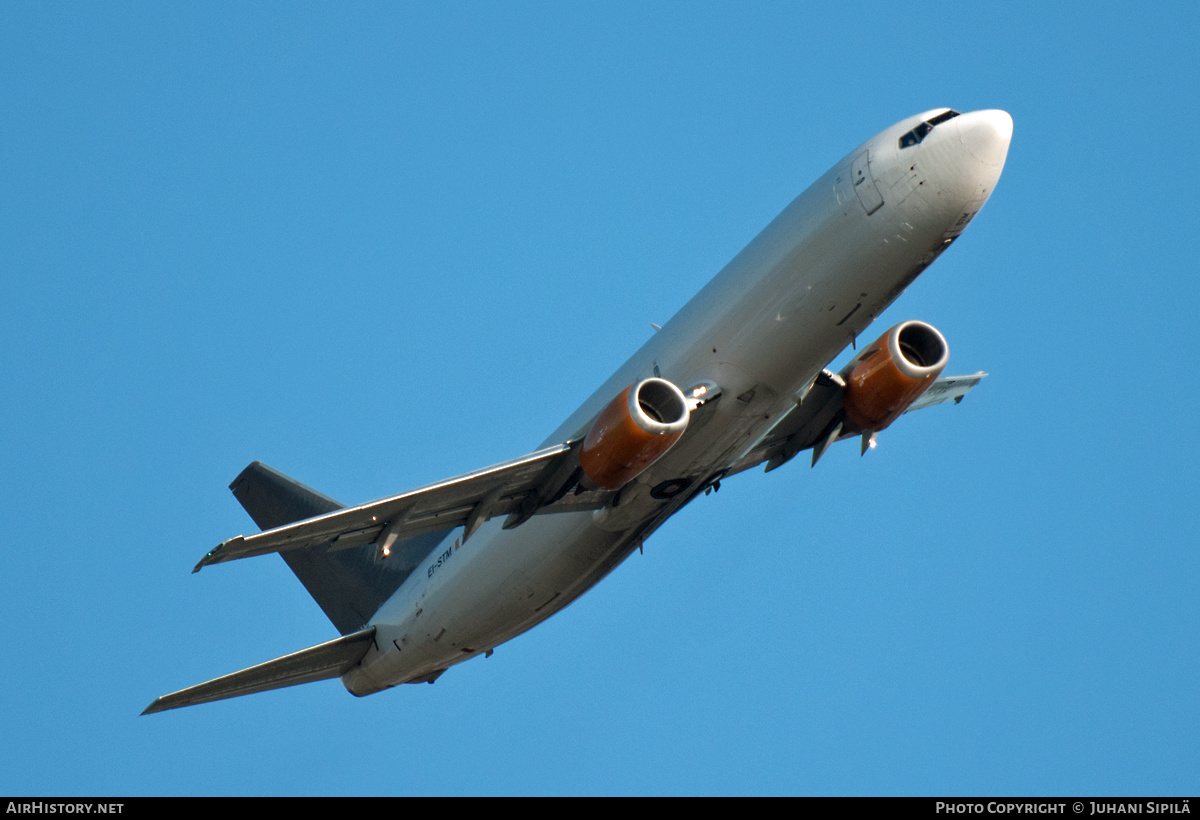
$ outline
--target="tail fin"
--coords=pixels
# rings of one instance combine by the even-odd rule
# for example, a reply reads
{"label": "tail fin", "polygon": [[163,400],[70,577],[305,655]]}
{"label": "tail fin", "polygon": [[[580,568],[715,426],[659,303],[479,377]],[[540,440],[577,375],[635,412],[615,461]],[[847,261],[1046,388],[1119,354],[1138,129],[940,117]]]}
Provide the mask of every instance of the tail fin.
{"label": "tail fin", "polygon": [[[374,548],[369,545],[331,553],[328,544],[280,553],[284,560],[343,636],[360,630],[380,607],[399,587],[421,560],[445,537],[446,530],[399,540],[393,547],[387,561],[377,562]],[[343,508],[337,501],[255,460],[231,482],[230,489],[258,526],[265,530]]]}
{"label": "tail fin", "polygon": [[246,467],[230,485],[231,491],[259,527],[264,530],[334,511],[344,506],[333,499],[286,476],[259,461],[255,461]]}

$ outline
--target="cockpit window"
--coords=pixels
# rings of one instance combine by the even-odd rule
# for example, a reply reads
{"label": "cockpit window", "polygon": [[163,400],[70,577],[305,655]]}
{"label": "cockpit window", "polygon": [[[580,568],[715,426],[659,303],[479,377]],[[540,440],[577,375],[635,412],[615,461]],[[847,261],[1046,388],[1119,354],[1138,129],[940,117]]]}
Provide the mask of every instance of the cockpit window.
{"label": "cockpit window", "polygon": [[936,126],[960,115],[959,112],[952,110],[948,110],[928,121],[929,125]]}
{"label": "cockpit window", "polygon": [[899,145],[901,149],[906,148],[919,143],[933,130],[933,126],[926,122],[922,122],[916,126],[913,130],[907,133],[900,138]]}
{"label": "cockpit window", "polygon": [[958,111],[948,110],[925,122],[920,123],[911,131],[903,135],[899,141],[899,147],[903,149],[920,143],[936,126],[960,115]]}

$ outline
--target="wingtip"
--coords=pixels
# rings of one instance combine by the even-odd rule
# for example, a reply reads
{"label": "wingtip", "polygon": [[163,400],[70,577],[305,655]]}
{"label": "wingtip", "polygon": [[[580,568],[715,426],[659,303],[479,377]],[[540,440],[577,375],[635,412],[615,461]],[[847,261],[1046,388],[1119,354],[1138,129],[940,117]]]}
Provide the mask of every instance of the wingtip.
{"label": "wingtip", "polygon": [[219,554],[225,547],[231,543],[245,540],[240,535],[221,543],[208,552],[195,566],[192,571],[192,574],[198,573],[204,567],[210,564],[220,561]]}
{"label": "wingtip", "polygon": [[219,545],[207,553],[194,567],[191,574],[196,574],[204,567],[215,561],[217,554],[223,545]]}

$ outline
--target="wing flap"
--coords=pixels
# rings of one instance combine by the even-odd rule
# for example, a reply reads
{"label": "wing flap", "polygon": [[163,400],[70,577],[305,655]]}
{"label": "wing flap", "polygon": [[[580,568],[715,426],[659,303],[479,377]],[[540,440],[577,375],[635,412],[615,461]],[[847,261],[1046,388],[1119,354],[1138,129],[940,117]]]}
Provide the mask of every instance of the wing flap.
{"label": "wing flap", "polygon": [[569,442],[540,450],[528,455],[396,495],[354,507],[345,508],[247,536],[239,535],[220,544],[202,558],[193,573],[210,564],[274,552],[282,552],[332,543],[331,549],[338,550],[373,543],[387,530],[387,537],[405,537],[477,523],[489,518],[519,511],[529,495],[542,492],[547,479],[559,473],[563,460],[572,458],[576,442]]}
{"label": "wing flap", "polygon": [[725,473],[730,476],[767,461],[767,471],[775,469],[788,461],[801,451],[818,443],[841,407],[841,399],[845,386],[841,376],[824,369],[796,405],[780,419],[763,440]]}
{"label": "wing flap", "polygon": [[151,714],[177,708],[338,677],[357,664],[371,647],[376,628],[370,628],[160,697],[148,706],[142,714]]}

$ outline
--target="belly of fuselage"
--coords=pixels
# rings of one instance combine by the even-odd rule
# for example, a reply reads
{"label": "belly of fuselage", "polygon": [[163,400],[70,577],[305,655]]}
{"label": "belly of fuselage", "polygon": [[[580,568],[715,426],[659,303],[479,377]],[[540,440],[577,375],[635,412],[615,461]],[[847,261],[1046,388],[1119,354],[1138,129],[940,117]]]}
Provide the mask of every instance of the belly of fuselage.
{"label": "belly of fuselage", "polygon": [[342,678],[349,690],[361,696],[400,683],[418,680],[489,650],[542,621],[587,590],[581,583],[609,559],[622,536],[593,526],[591,512],[537,516],[514,530],[500,530],[500,520],[489,521],[464,544],[459,529],[453,532],[371,620],[376,629],[376,643],[357,668]]}

